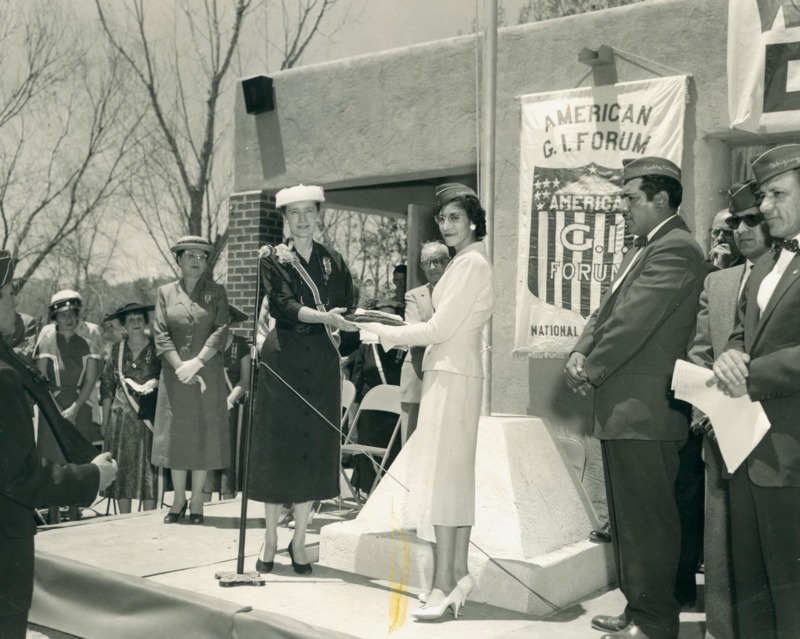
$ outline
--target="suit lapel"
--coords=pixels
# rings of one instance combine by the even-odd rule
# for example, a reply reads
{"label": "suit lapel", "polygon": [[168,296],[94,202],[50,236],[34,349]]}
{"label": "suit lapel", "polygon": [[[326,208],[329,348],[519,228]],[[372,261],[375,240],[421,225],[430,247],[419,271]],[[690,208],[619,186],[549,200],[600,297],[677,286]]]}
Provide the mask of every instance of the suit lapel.
{"label": "suit lapel", "polygon": [[[753,346],[764,330],[764,327],[780,300],[786,293],[800,278],[800,254],[796,254],[794,258],[788,264],[768,302],[767,306],[764,310],[759,319],[753,341]],[[761,282],[772,269],[771,267],[760,277],[759,286]],[[758,288],[752,288],[757,298]],[[774,267],[774,262],[770,261]]]}
{"label": "suit lapel", "polygon": [[[649,240],[647,245],[642,249],[637,263],[631,268],[631,272],[626,274],[625,277],[630,278],[637,267],[641,266],[645,262],[653,244],[673,229],[680,228],[688,230],[682,218],[677,215],[668,221],[654,234],[653,238]],[[597,334],[597,330],[611,311],[618,296],[624,286],[624,282],[613,292],[613,285],[617,278],[609,285],[597,310],[597,320],[595,328],[595,334]],[[629,251],[624,257],[616,276],[619,277],[623,275],[628,265],[634,258],[636,251]]]}

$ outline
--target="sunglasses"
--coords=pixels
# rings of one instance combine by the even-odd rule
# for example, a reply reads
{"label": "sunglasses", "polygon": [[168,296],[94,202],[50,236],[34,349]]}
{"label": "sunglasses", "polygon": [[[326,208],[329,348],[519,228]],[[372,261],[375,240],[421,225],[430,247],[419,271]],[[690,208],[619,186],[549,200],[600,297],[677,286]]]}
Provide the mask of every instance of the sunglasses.
{"label": "sunglasses", "polygon": [[449,261],[449,258],[433,258],[433,259],[422,261],[421,265],[424,269],[428,269],[438,267],[445,264]]}
{"label": "sunglasses", "polygon": [[732,230],[736,230],[742,222],[749,227],[755,227],[764,221],[764,216],[761,212],[739,216],[732,215],[726,219],[726,225]]}

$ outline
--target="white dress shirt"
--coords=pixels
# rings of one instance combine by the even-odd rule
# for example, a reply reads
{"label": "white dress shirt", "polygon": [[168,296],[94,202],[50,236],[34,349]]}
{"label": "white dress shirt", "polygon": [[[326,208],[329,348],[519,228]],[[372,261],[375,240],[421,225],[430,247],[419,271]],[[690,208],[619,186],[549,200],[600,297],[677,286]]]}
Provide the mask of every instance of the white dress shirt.
{"label": "white dress shirt", "polygon": [[[793,251],[782,249],[779,257],[772,270],[763,280],[759,288],[757,296],[757,301],[760,313],[763,313],[767,306],[772,295],[788,265],[796,255]],[[800,242],[800,233],[793,237]]]}

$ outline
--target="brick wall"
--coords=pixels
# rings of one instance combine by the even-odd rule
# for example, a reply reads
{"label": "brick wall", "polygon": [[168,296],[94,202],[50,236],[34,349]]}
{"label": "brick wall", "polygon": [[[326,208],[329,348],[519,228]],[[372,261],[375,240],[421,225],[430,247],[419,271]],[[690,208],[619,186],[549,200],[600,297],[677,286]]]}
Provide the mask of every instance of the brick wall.
{"label": "brick wall", "polygon": [[229,302],[249,315],[251,320],[243,324],[234,325],[234,332],[250,337],[256,285],[258,248],[265,244],[275,245],[283,240],[283,219],[281,213],[276,209],[274,195],[270,195],[265,192],[248,192],[231,195],[229,199],[229,220],[227,250],[227,269],[226,286]]}

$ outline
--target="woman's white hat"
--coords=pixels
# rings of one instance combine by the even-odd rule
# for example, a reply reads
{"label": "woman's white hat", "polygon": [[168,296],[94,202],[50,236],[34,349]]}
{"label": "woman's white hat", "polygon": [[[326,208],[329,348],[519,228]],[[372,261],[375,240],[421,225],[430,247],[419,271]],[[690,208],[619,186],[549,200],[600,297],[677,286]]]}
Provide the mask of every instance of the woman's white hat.
{"label": "woman's white hat", "polygon": [[312,201],[315,202],[325,202],[324,190],[321,186],[305,185],[301,184],[296,186],[285,188],[277,192],[276,197],[276,206],[280,208],[298,202]]}

